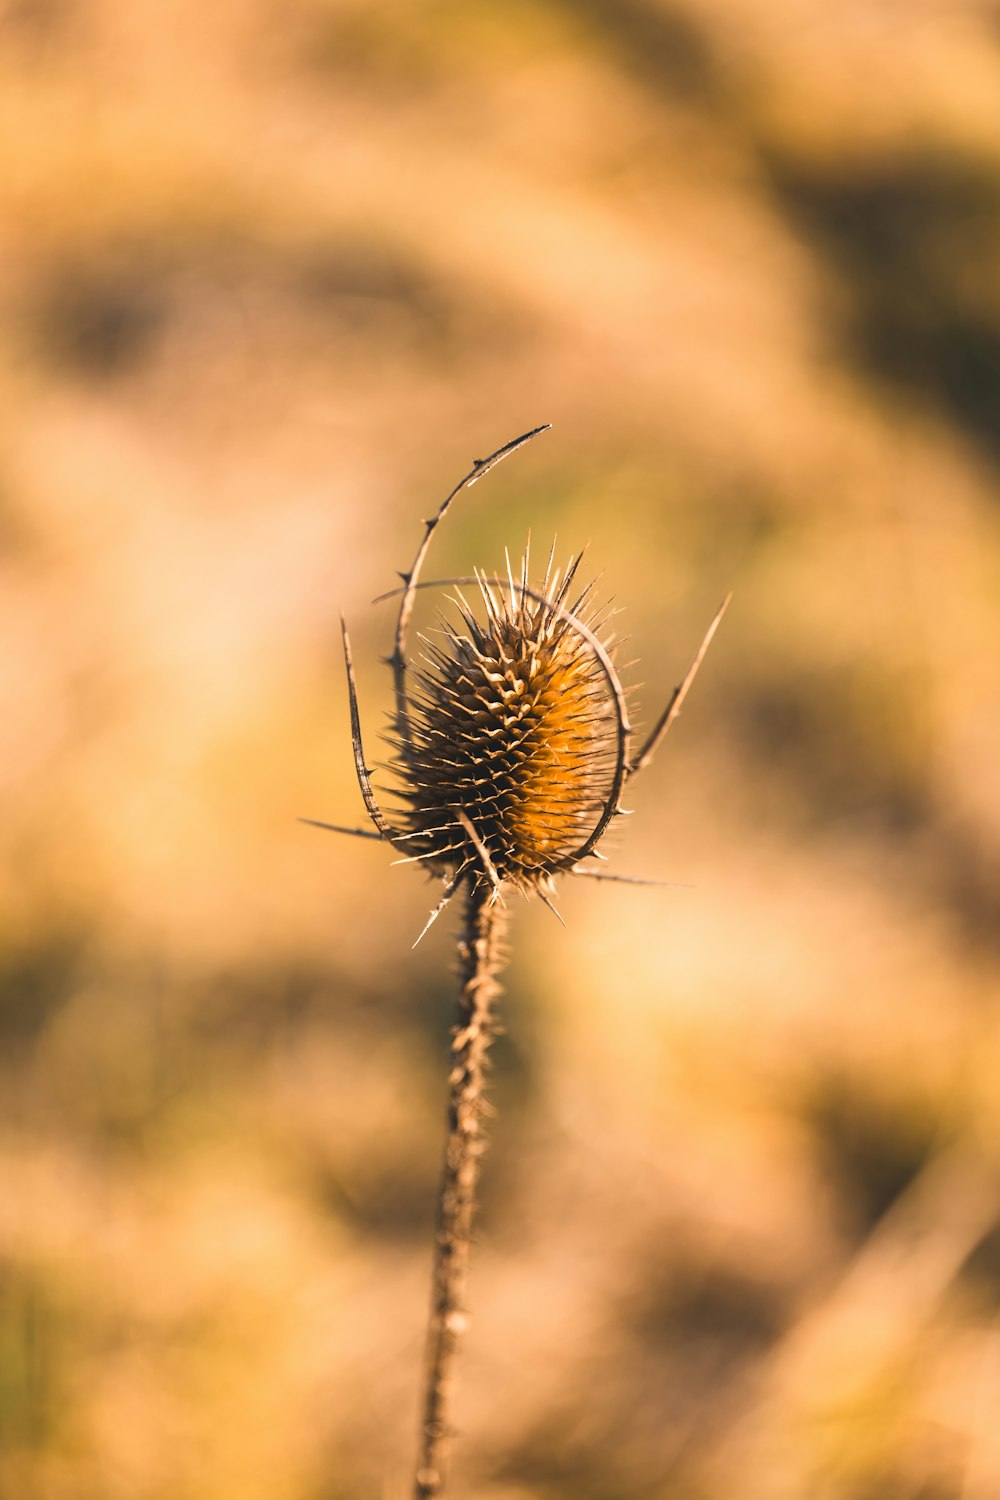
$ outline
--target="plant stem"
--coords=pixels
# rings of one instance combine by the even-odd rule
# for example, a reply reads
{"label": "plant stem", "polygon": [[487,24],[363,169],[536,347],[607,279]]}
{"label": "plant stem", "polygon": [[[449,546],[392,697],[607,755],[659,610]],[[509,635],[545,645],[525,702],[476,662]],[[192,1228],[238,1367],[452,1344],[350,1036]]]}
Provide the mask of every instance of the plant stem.
{"label": "plant stem", "polygon": [[420,1437],[414,1492],[415,1500],[434,1500],[444,1494],[453,1433],[451,1414],[457,1356],[466,1321],[465,1298],[479,1165],[485,1146],[482,1124],[487,1053],[497,1029],[490,1007],[501,990],[496,977],[502,961],[501,942],[505,922],[503,908],[491,902],[490,888],[477,882],[467,887],[463,927],[458,943],[460,984],[457,1020],[452,1034],[447,1133],[437,1208],[430,1319],[428,1329]]}

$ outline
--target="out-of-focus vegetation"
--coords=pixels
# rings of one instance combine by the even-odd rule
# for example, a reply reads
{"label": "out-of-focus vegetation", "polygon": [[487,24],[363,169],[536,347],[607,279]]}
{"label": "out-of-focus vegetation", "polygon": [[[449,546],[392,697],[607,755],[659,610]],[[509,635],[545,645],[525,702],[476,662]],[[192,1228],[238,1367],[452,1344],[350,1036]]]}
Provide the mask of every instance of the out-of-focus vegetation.
{"label": "out-of-focus vegetation", "polygon": [[14,1500],[350,1500],[405,1495],[415,1416],[451,985],[447,924],[410,952],[435,892],[379,848],[305,830],[295,815],[358,821],[336,621],[342,605],[353,625],[368,734],[388,702],[388,613],[368,604],[410,560],[420,520],[478,455],[545,419],[556,428],[463,499],[438,541],[437,571],[500,563],[504,544],[586,543],[630,630],[648,725],[728,587],[737,596],[680,724],[642,783],[614,868],[690,884],[691,890],[565,889],[566,932],[537,906],[517,914],[474,1287],[455,1492],[482,1500],[989,1500],[1000,1494],[1000,1016],[1000,12],[993,1],[541,0],[502,6],[366,4],[361,0],[5,0],[0,7],[0,829],[0,1159],[0,1498]]}

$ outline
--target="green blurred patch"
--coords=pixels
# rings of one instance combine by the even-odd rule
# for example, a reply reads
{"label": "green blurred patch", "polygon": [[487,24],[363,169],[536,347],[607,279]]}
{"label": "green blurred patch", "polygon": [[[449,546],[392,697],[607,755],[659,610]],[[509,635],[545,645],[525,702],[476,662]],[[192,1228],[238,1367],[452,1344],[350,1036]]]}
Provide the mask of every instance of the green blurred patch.
{"label": "green blurred patch", "polygon": [[59,369],[86,378],[108,378],[132,373],[151,357],[169,314],[171,299],[170,271],[154,244],[145,241],[131,246],[121,243],[79,259],[65,256],[36,275],[33,304],[28,315],[31,339],[41,356]]}
{"label": "green blurred patch", "polygon": [[974,1249],[962,1267],[961,1281],[983,1320],[994,1320],[1000,1300],[1000,1223],[996,1223]]}
{"label": "green blurred patch", "polygon": [[736,1376],[740,1365],[775,1343],[791,1319],[787,1289],[764,1283],[731,1264],[713,1262],[681,1252],[649,1259],[636,1283],[635,1294],[625,1312],[644,1343],[656,1344],[669,1355],[683,1348],[686,1381],[696,1381],[704,1387],[699,1402],[707,1390],[717,1391],[727,1378]]}
{"label": "green blurred patch", "polygon": [[604,57],[610,56],[631,77],[647,88],[654,99],[674,98],[711,110],[722,108],[727,93],[723,72],[706,30],[696,12],[682,4],[646,4],[639,0],[575,0],[563,7],[581,23],[585,35]]}
{"label": "green blurred patch", "polygon": [[81,973],[88,945],[83,931],[54,923],[49,929],[0,949],[0,1033],[6,1055],[30,1049],[66,1001]]}
{"label": "green blurred patch", "polygon": [[771,782],[785,816],[815,827],[848,821],[876,826],[887,833],[905,834],[927,819],[930,809],[931,746],[923,681],[915,671],[874,661],[848,661],[814,668],[807,676],[799,668],[766,660],[758,661],[752,680],[734,679],[720,704],[745,761],[752,761],[758,782]]}
{"label": "green blurred patch", "polygon": [[841,332],[847,348],[868,370],[905,392],[927,399],[979,441],[994,461],[1000,459],[1000,302],[995,270],[1000,252],[1000,176],[995,158],[976,158],[930,143],[894,155],[878,154],[822,162],[769,149],[764,156],[788,215],[803,227],[836,274],[846,298],[847,316]]}
{"label": "green blurred patch", "polygon": [[886,1086],[890,1080],[883,1078],[881,1088],[842,1071],[831,1071],[809,1078],[805,1084],[802,1112],[813,1133],[821,1173],[838,1194],[845,1226],[860,1242],[915,1179],[945,1141],[948,1123],[939,1104],[917,1091],[908,1092],[903,1079],[894,1090]]}
{"label": "green blurred patch", "polygon": [[581,29],[558,5],[529,0],[516,0],[502,7],[469,7],[456,0],[432,0],[418,9],[397,0],[374,11],[366,5],[335,0],[311,0],[296,19],[297,52],[300,63],[319,77],[335,77],[370,90],[409,94],[441,89],[501,66],[539,58],[578,39]]}
{"label": "green blurred patch", "polygon": [[3,1479],[3,1455],[22,1449],[39,1450],[59,1443],[74,1415],[66,1360],[78,1336],[77,1318],[58,1279],[36,1265],[7,1258],[0,1262],[0,1484]]}

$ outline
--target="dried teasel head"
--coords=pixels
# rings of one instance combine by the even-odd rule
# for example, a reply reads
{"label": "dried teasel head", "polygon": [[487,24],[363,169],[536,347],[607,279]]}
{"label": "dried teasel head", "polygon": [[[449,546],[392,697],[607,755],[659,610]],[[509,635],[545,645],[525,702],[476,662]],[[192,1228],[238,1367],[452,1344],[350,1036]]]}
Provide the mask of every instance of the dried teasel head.
{"label": "dried teasel head", "polygon": [[[433,533],[456,496],[545,429],[541,427],[511,442],[473,467],[428,522],[411,570],[403,574],[393,653],[395,712],[390,741],[402,810],[396,822],[389,821],[376,799],[364,755],[351,650],[345,625],[343,635],[350,697],[353,745],[359,785],[376,833],[323,823],[318,826],[390,842],[407,861],[419,862],[446,882],[428,927],[461,885],[487,887],[494,902],[509,888],[538,895],[550,906],[556,874],[627,880],[585,866],[613,818],[622,813],[621,798],[627,780],[648,764],[677,714],[729,600],[721,606],[692,665],[637,756],[633,757],[626,699],[609,644],[601,640],[607,613],[593,608],[590,585],[572,598],[582,553],[560,578],[549,563],[539,587],[529,585],[527,550],[516,581],[508,560],[506,580],[484,574],[422,583],[420,575]],[[424,652],[412,696],[407,687],[407,635],[417,589],[451,587],[458,618],[443,617],[436,638],[422,637]],[[461,590],[469,585],[478,590],[478,613]]]}
{"label": "dried teasel head", "polygon": [[603,622],[583,614],[590,588],[569,605],[571,587],[581,559],[576,559],[561,582],[550,565],[538,591],[528,586],[526,552],[519,582],[479,576],[480,615],[457,593],[458,622],[443,619],[437,642],[424,637],[425,654],[417,689],[392,735],[405,828],[419,858],[448,879],[460,874],[499,891],[506,883],[526,893],[552,894],[552,876],[576,864],[614,798],[623,768],[628,722],[610,652],[595,633]]}

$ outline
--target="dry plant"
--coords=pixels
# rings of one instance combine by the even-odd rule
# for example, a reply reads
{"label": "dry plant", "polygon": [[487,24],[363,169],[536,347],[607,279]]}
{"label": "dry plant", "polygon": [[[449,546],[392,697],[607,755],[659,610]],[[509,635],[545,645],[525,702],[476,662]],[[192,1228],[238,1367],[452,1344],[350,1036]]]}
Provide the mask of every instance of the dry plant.
{"label": "dry plant", "polygon": [[[447,1134],[437,1208],[433,1276],[418,1456],[414,1482],[415,1500],[443,1495],[452,1438],[451,1409],[457,1354],[464,1329],[470,1242],[483,1137],[484,1087],[488,1050],[498,1028],[493,1012],[502,960],[508,890],[539,896],[554,912],[555,878],[561,874],[656,885],[592,868],[583,861],[604,858],[597,846],[612,820],[625,812],[620,803],[626,783],[648,764],[677,716],[729,601],[721,605],[687,674],[635,756],[625,694],[605,631],[610,611],[593,606],[591,584],[571,598],[581,553],[560,577],[551,553],[539,587],[530,586],[528,549],[515,578],[508,555],[505,580],[483,574],[424,582],[420,577],[432,537],[456,496],[548,427],[548,423],[504,445],[485,460],[477,461],[429,520],[402,588],[380,598],[401,597],[391,657],[395,691],[392,764],[402,809],[392,822],[376,800],[363,747],[352,655],[346,624],[342,621],[355,762],[360,789],[376,832],[303,820],[334,831],[384,841],[444,880],[444,889],[417,942],[457,893],[463,893],[464,913],[458,944],[460,987],[451,1044]],[[407,689],[407,637],[417,589],[451,587],[459,621],[441,615],[437,641],[422,636],[423,656],[415,693]],[[462,592],[463,586],[477,587],[481,608],[477,615]]]}

